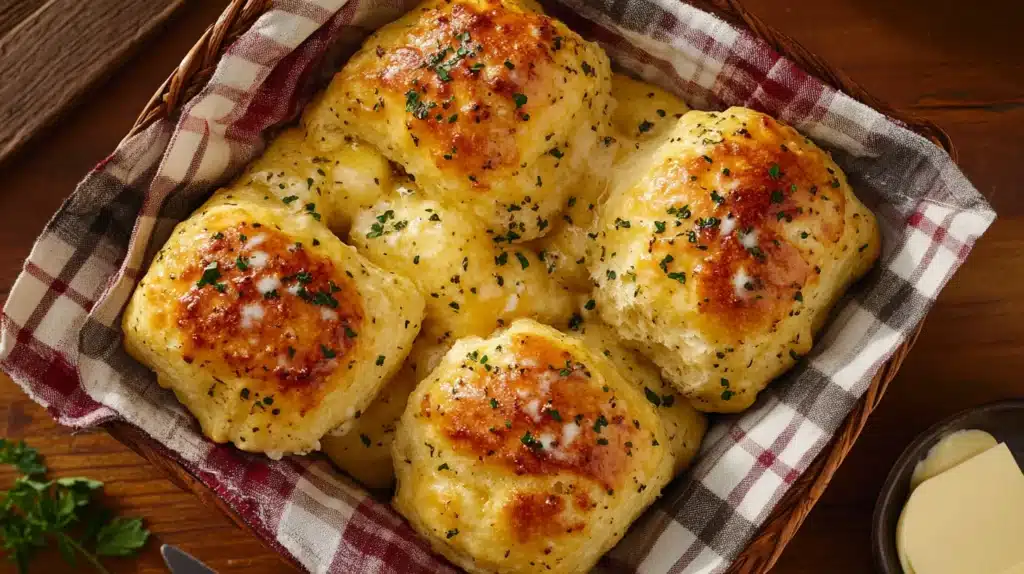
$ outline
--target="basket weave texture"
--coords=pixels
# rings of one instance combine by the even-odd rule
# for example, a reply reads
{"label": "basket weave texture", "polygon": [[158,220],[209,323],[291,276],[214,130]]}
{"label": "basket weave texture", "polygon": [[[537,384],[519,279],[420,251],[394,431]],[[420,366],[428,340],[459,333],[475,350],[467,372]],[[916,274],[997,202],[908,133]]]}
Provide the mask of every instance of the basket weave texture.
{"label": "basket weave texture", "polygon": [[[730,567],[729,573],[766,573],[775,563],[829,483],[838,468],[849,452],[916,339],[916,331],[877,373],[868,388],[825,449],[796,481],[776,506],[755,537]],[[207,83],[226,48],[252,25],[261,14],[270,9],[270,0],[232,0],[216,22],[210,26],[146,105],[127,137],[137,134],[159,118],[175,118],[181,107]],[[688,0],[694,5],[747,30],[818,79],[902,123],[909,129],[925,137],[946,151],[956,161],[956,151],[947,134],[931,122],[897,111],[871,95],[845,75],[786,35],[775,30],[744,8],[738,0]],[[216,508],[245,530],[250,528],[219,497],[165,454],[165,450],[154,440],[138,429],[127,424],[114,422],[106,426],[111,434],[162,470],[181,487],[194,493],[207,505]]]}

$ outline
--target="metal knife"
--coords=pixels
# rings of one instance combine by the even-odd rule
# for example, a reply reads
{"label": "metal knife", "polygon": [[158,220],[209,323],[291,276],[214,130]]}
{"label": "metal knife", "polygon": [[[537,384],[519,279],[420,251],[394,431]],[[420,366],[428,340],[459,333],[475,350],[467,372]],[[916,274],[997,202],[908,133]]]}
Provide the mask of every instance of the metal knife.
{"label": "metal knife", "polygon": [[205,565],[197,559],[173,545],[163,544],[160,550],[166,564],[172,574],[216,574],[216,572]]}

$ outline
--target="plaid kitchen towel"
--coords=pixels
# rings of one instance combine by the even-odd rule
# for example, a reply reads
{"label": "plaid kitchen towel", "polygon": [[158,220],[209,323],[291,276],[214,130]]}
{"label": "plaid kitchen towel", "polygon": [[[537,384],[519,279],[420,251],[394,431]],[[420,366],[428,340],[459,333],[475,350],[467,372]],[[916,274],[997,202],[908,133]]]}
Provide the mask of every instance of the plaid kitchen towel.
{"label": "plaid kitchen towel", "polygon": [[[148,259],[209,192],[262,150],[265,133],[294,119],[310,95],[370,31],[413,6],[402,0],[278,0],[226,51],[208,85],[186,105],[178,121],[161,120],[126,141],[82,182],[43,231],[11,293],[3,313],[0,365],[62,424],[81,428],[120,418],[145,430],[172,456],[228,502],[261,537],[314,572],[446,572],[455,570],[434,554],[384,502],[362,490],[323,461],[292,457],[276,462],[207,441],[171,393],[157,386],[152,373],[124,354],[118,317]],[[880,367],[911,334],[995,214],[943,151],[881,114],[820,83],[750,35],[679,0],[561,0],[551,7],[559,14],[572,14],[572,25],[585,36],[600,41],[618,66],[683,96],[693,107],[712,109],[738,104],[763,110],[791,124],[831,150],[856,189],[878,215],[884,234],[882,262],[841,304],[810,355],[762,395],[749,413],[715,419],[696,467],[672,485],[601,564],[609,572],[722,572],[745,546],[782,495],[826,445]]]}

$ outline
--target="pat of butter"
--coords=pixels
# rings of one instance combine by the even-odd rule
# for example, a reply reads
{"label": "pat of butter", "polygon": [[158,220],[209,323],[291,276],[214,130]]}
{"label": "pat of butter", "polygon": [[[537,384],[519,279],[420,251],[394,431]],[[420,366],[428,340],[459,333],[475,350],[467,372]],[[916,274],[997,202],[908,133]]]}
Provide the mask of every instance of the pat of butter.
{"label": "pat of butter", "polygon": [[1017,573],[1024,562],[1024,546],[1021,541],[1024,530],[1024,476],[1006,445],[1002,443],[926,481],[913,491],[903,513],[897,534],[897,544],[904,552],[910,571],[916,574],[994,574]]}
{"label": "pat of butter", "polygon": [[984,431],[973,429],[968,429],[954,432],[944,437],[929,450],[925,458],[917,463],[912,476],[910,485],[911,491],[926,480],[942,473],[967,460],[997,445],[998,441],[990,434]]}

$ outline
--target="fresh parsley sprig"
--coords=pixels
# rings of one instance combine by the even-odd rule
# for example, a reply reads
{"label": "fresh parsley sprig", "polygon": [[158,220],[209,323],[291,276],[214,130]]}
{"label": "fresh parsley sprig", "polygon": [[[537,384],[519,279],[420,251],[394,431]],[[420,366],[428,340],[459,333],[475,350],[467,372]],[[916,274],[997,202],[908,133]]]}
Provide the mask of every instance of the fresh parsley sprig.
{"label": "fresh parsley sprig", "polygon": [[124,556],[133,554],[143,546],[149,535],[139,518],[114,518],[111,512],[92,500],[92,495],[103,488],[103,483],[83,477],[70,477],[44,481],[46,468],[40,459],[38,451],[26,445],[24,441],[16,442],[0,438],[0,463],[14,466],[22,473],[0,499],[0,551],[16,564],[20,573],[28,572],[29,563],[39,549],[46,547],[48,543],[55,543],[62,557],[74,567],[81,558],[99,572],[108,573],[98,558],[102,556]]}

